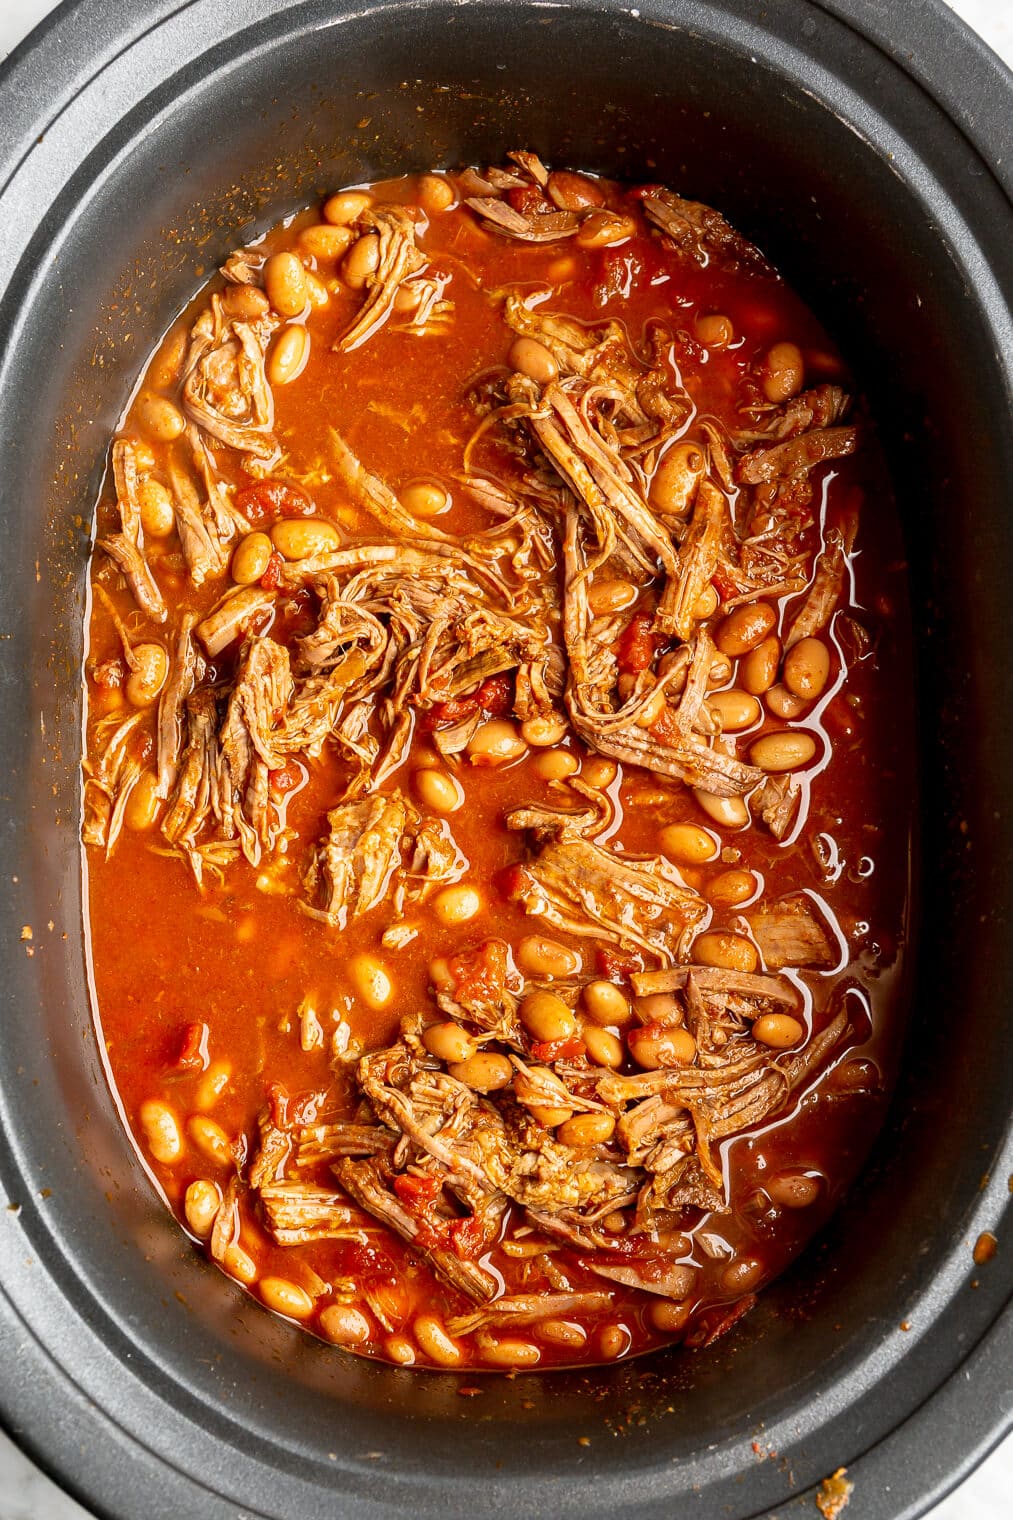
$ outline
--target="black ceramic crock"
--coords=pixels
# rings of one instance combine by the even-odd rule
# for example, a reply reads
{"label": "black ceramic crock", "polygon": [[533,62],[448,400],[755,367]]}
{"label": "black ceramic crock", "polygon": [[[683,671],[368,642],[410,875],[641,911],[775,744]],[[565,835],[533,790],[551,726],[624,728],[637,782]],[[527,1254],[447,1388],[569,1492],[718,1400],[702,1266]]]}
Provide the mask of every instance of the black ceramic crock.
{"label": "black ceramic crock", "polygon": [[[0,74],[0,561],[2,1032],[0,1043],[0,1402],[8,1430],[96,1513],[122,1520],[420,1516],[737,1517],[810,1513],[817,1481],[846,1464],[863,1520],[913,1518],[960,1480],[999,1437],[1010,1416],[1009,1230],[1011,933],[1011,424],[1011,77],[938,0],[639,0],[639,6],[436,1],[84,0],[60,8]],[[108,435],[151,343],[228,249],[329,188],[434,164],[495,160],[522,143],[554,161],[664,182],[719,206],[768,252],[829,326],[871,393],[896,485],[911,568],[917,654],[921,814],[920,919],[906,1067],[885,1130],[853,1195],[818,1242],[729,1338],[694,1356],[669,1353],[607,1371],[485,1379],[481,1396],[462,1399],[455,1376],[413,1374],[346,1358],[260,1310],[194,1255],[156,1197],[121,1127],[91,1023],[78,856],[81,617],[90,513]],[[999,1236],[996,1259],[976,1268],[971,1247],[985,1229]]]}

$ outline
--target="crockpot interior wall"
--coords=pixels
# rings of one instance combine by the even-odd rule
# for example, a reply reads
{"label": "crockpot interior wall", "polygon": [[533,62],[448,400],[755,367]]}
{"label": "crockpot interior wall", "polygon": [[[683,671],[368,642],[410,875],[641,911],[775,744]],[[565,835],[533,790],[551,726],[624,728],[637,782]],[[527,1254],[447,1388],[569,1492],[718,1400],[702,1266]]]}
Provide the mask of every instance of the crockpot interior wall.
{"label": "crockpot interior wall", "polygon": [[[36,634],[27,652],[46,713],[46,732],[27,726],[14,778],[41,850],[24,902],[38,952],[15,969],[38,1011],[39,1025],[9,1031],[26,1076],[7,1099],[24,1170],[49,1196],[25,1202],[24,1226],[72,1242],[79,1297],[106,1306],[108,1342],[151,1362],[151,1379],[202,1426],[234,1443],[275,1438],[278,1464],[300,1459],[325,1475],[339,1428],[344,1452],[397,1451],[401,1470],[455,1478],[463,1455],[494,1454],[510,1472],[599,1475],[601,1497],[613,1493],[608,1441],[578,1448],[577,1435],[598,1436],[605,1416],[624,1427],[624,1450],[645,1466],[653,1439],[659,1475],[681,1456],[688,1476],[708,1444],[745,1439],[858,1364],[886,1326],[898,1324],[929,1265],[912,1259],[943,1216],[955,1238],[986,1166],[975,1137],[999,1132],[1001,1097],[974,1084],[996,1041],[986,965],[954,1028],[958,963],[929,968],[904,1097],[869,1180],[810,1253],[726,1342],[689,1360],[675,1355],[592,1375],[489,1380],[481,1400],[460,1400],[452,1378],[404,1374],[330,1353],[257,1309],[193,1256],[154,1199],[111,1103],[90,1029],[76,867],[80,622],[87,524],[106,440],[150,345],[229,248],[329,187],[438,162],[486,161],[519,144],[601,171],[662,180],[720,206],[768,252],[821,315],[870,388],[895,476],[913,562],[918,616],[936,638],[921,678],[930,733],[925,778],[934,832],[924,911],[930,937],[955,933],[971,945],[989,869],[958,876],[961,818],[976,831],[972,749],[954,741],[970,715],[984,744],[1000,719],[984,705],[986,650],[969,665],[953,619],[976,553],[1003,554],[1000,469],[977,440],[1002,417],[961,413],[990,357],[983,328],[925,212],[882,157],[808,93],[771,82],[746,49],[611,18],[608,27],[564,12],[519,13],[495,59],[467,8],[432,14],[411,32],[359,23],[313,29],[273,47],[271,22],[241,64],[206,58],[119,127],[52,210],[24,296],[40,319],[21,339],[18,443],[10,458],[26,513],[8,548]],[[750,1477],[753,1508],[780,1498],[784,1480],[771,1462]],[[795,1469],[800,1486],[822,1475],[827,1454],[814,1448]],[[37,575],[33,516],[45,499],[47,556]],[[912,1407],[931,1387],[929,1360],[909,1383]],[[79,195],[86,198],[64,237],[60,222]],[[526,1426],[523,1442],[505,1438],[503,1423]],[[46,1131],[28,1118],[41,1109],[53,1117]],[[564,82],[558,57],[580,60]],[[934,538],[946,565],[919,546]],[[557,1513],[577,1499],[560,1492]]]}

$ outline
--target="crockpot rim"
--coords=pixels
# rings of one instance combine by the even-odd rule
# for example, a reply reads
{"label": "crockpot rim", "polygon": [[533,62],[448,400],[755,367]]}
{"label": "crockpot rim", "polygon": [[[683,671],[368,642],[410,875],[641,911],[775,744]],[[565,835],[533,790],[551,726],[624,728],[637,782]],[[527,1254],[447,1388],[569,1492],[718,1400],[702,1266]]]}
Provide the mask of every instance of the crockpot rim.
{"label": "crockpot rim", "polygon": [[[905,1428],[947,1393],[952,1399],[961,1384],[968,1383],[964,1370],[975,1361],[973,1398],[966,1395],[958,1407],[966,1457],[963,1465],[953,1471],[951,1488],[960,1482],[974,1464],[1002,1437],[1003,1428],[996,1425],[989,1407],[998,1408],[1004,1370],[1003,1342],[1013,1341],[1013,1322],[1008,1305],[967,1354],[962,1363],[919,1411],[868,1449],[872,1452],[902,1436]],[[910,68],[900,24],[892,27],[888,46],[884,46],[884,34],[866,30],[861,18],[874,19],[875,9],[867,0],[810,0],[810,4],[845,22],[889,55],[891,61],[926,87],[917,69]],[[60,28],[69,19],[94,9],[92,0],[65,0],[0,67],[0,128],[11,102],[6,99],[9,79],[15,70],[53,37],[58,41]],[[971,72],[985,66],[990,88],[1011,91],[1013,76],[940,0],[926,0],[933,27],[929,37],[939,41],[948,27],[963,33],[962,46],[969,38],[977,44],[975,61],[965,61]],[[80,1389],[49,1356],[45,1347],[33,1338],[29,1345],[22,1341],[21,1353],[26,1362],[33,1365],[41,1382],[49,1375],[71,1384],[84,1425],[95,1419],[112,1427],[113,1439],[125,1440],[125,1433],[104,1413],[87,1408]],[[949,88],[940,94],[929,88],[928,93],[974,146],[988,171],[1008,192],[1013,181],[1013,167],[1003,158],[997,164],[991,157],[988,143],[984,147],[944,100]],[[147,28],[188,6],[170,4],[163,0],[139,0],[130,17],[130,34],[122,44],[126,50]],[[67,64],[69,78],[63,82],[76,93],[86,91],[101,75],[105,62],[93,73],[75,80],[72,64],[73,50],[59,50],[56,57]],[[42,1464],[66,1486],[73,1486],[55,1458],[47,1460],[51,1453],[41,1452]],[[953,68],[954,35],[946,41],[945,57],[948,68]],[[40,1450],[33,1433],[21,1432],[19,1437],[34,1450]],[[9,1428],[17,1423],[17,1416],[5,1407],[2,1420]],[[925,9],[916,17],[910,14],[900,18],[924,27]],[[925,32],[918,30],[923,64],[926,55]],[[118,26],[102,8],[98,7],[114,33]],[[5,164],[0,199],[4,196],[9,165]],[[44,1401],[34,1398],[37,1413],[46,1413]],[[869,1453],[865,1452],[852,1467],[856,1474]],[[966,1436],[973,1433],[971,1451],[967,1452]],[[45,132],[48,122],[35,124],[38,132]],[[94,31],[80,41],[95,40]],[[967,92],[967,76],[963,76],[963,93]],[[986,89],[984,78],[975,88]],[[146,24],[137,25],[139,12]],[[18,163],[31,154],[30,146]],[[941,22],[942,33],[933,29]],[[930,1497],[934,1500],[942,1496],[937,1492]],[[84,1499],[94,1505],[94,1497]],[[953,1420],[953,1410],[946,1417]]]}

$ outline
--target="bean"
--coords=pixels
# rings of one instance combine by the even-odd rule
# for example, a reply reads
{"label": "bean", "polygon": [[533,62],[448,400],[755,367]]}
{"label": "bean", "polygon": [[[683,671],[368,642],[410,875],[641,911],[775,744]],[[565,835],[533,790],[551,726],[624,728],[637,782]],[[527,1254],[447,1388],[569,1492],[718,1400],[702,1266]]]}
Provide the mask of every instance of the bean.
{"label": "bean", "polygon": [[400,500],[403,507],[415,516],[429,518],[436,516],[447,510],[450,504],[450,496],[443,486],[434,481],[423,480],[414,482],[404,487],[400,493]]}
{"label": "bean", "polygon": [[705,886],[705,895],[714,906],[721,908],[729,908],[738,906],[748,901],[756,893],[758,886],[757,878],[747,869],[733,869],[723,872],[714,878]]}
{"label": "bean", "polygon": [[322,209],[324,218],[328,222],[337,226],[346,226],[359,219],[372,203],[372,197],[367,193],[360,191],[342,191],[332,195],[325,201]]}
{"label": "bean", "polygon": [[456,984],[450,969],[449,963],[446,957],[439,957],[430,962],[429,975],[434,988],[438,991],[454,991]]}
{"label": "bean", "polygon": [[488,1335],[479,1337],[479,1353],[483,1361],[489,1365],[500,1367],[521,1368],[530,1368],[538,1365],[541,1359],[541,1353],[538,1347],[532,1343],[513,1338],[494,1339]]}
{"label": "bean", "polygon": [[168,675],[169,665],[167,653],[162,645],[153,642],[137,644],[132,651],[134,666],[126,682],[126,695],[132,705],[141,708],[149,706],[155,701]]}
{"label": "bean", "polygon": [[650,729],[658,722],[667,705],[667,697],[664,687],[659,687],[643,708],[635,720],[637,726],[644,729]]}
{"label": "bean", "polygon": [[194,1115],[187,1121],[187,1132],[191,1140],[205,1158],[220,1166],[229,1165],[232,1159],[231,1147],[228,1135],[216,1121],[204,1115]]}
{"label": "bean", "polygon": [[184,1212],[187,1223],[192,1232],[201,1239],[206,1239],[211,1233],[222,1199],[221,1191],[217,1183],[204,1179],[199,1179],[190,1183],[186,1190],[184,1201]]}
{"label": "bean", "polygon": [[808,702],[791,692],[784,684],[778,683],[771,687],[765,695],[765,704],[772,715],[783,720],[792,720],[800,716],[807,708]]}
{"label": "bean", "polygon": [[232,580],[241,585],[255,585],[267,571],[274,548],[271,538],[263,532],[255,531],[245,536],[238,544],[233,554],[231,568]]}
{"label": "bean", "polygon": [[654,1328],[664,1333],[676,1333],[684,1328],[690,1318],[691,1306],[687,1303],[678,1303],[659,1299],[651,1304],[648,1312],[650,1320]]}
{"label": "bean", "polygon": [[307,226],[299,233],[298,242],[300,248],[304,253],[317,260],[337,260],[347,252],[353,237],[350,229],[327,223]]}
{"label": "bean", "polygon": [[599,1346],[601,1355],[609,1360],[618,1358],[629,1348],[632,1338],[628,1329],[623,1324],[611,1324],[603,1327],[599,1333]]}
{"label": "bean", "polygon": [[171,332],[164,341],[148,372],[148,381],[158,388],[170,388],[178,384],[183,362],[191,340],[185,327]]}
{"label": "bean", "polygon": [[157,1099],[149,1099],[141,1104],[139,1112],[140,1125],[150,1152],[154,1159],[164,1165],[175,1165],[183,1156],[183,1140],[175,1113],[169,1105]]}
{"label": "bean", "polygon": [[431,811],[440,814],[448,815],[458,810],[464,803],[464,790],[457,778],[446,772],[438,769],[421,768],[414,771],[412,778],[414,788],[420,800]]}
{"label": "bean", "polygon": [[737,830],[743,828],[749,823],[750,817],[747,804],[741,796],[721,797],[699,788],[694,788],[693,793],[695,800],[712,821],[722,827]]}
{"label": "bean", "polygon": [[741,660],[738,671],[738,681],[745,691],[755,696],[759,696],[766,692],[775,681],[781,654],[781,645],[776,635],[770,634]]}
{"label": "bean", "polygon": [[579,763],[575,755],[564,749],[553,749],[536,754],[532,762],[533,769],[540,778],[547,781],[556,781],[563,780],[577,772],[579,768]]}
{"label": "bean", "polygon": [[698,936],[693,943],[691,952],[693,960],[696,964],[748,973],[754,972],[758,964],[758,953],[754,943],[744,936],[722,931],[706,931]]}
{"label": "bean", "polygon": [[539,1337],[553,1345],[557,1345],[572,1349],[578,1349],[584,1346],[587,1340],[587,1331],[577,1322],[558,1319],[544,1319],[535,1328]]}
{"label": "bean", "polygon": [[420,176],[417,187],[417,196],[419,205],[429,215],[437,215],[448,211],[456,202],[456,193],[451,182],[442,176],[430,173]]}
{"label": "bean", "polygon": [[286,327],[276,340],[268,356],[266,364],[266,376],[272,385],[281,386],[290,384],[300,375],[308,360],[311,346],[309,335],[305,327],[297,324]]}
{"label": "bean", "polygon": [[462,1361],[463,1352],[459,1344],[449,1336],[443,1323],[435,1314],[421,1314],[415,1319],[413,1327],[415,1338],[422,1352],[433,1362],[440,1366],[449,1367],[458,1365]]}
{"label": "bean", "polygon": [[128,795],[124,810],[124,822],[129,829],[135,832],[145,832],[153,828],[158,819],[163,801],[158,792],[158,778],[155,770],[145,769]]}
{"label": "bean", "polygon": [[280,252],[268,258],[265,264],[263,274],[265,290],[272,307],[280,316],[290,319],[300,315],[306,307],[308,298],[304,268],[298,257],[293,252]]}
{"label": "bean", "polygon": [[759,1042],[776,1049],[784,1049],[796,1044],[804,1035],[804,1025],[797,1019],[787,1014],[765,1014],[755,1021],[752,1027],[753,1036]]}
{"label": "bean", "polygon": [[368,233],[358,238],[352,245],[341,264],[341,276],[345,283],[353,289],[363,289],[378,267],[380,254],[378,236],[374,233]]}
{"label": "bean", "polygon": [[719,844],[711,833],[698,824],[687,822],[679,822],[664,827],[659,833],[659,843],[664,854],[677,864],[695,866],[712,859],[718,854]]}
{"label": "bean", "polygon": [[624,1058],[624,1048],[618,1037],[608,1029],[600,1027],[592,1023],[584,1025],[581,1036],[585,1046],[588,1058],[594,1064],[608,1069],[617,1070],[621,1068]]}
{"label": "bean", "polygon": [[708,689],[723,687],[731,677],[732,671],[732,663],[730,658],[720,652],[716,652],[713,658],[708,672],[707,685]]}
{"label": "bean", "polygon": [[725,617],[716,632],[715,641],[718,649],[730,657],[738,657],[756,648],[767,636],[776,623],[776,612],[770,604],[762,601],[757,601],[737,606]]}
{"label": "bean", "polygon": [[819,1196],[821,1183],[819,1178],[808,1174],[786,1172],[771,1177],[764,1185],[772,1200],[783,1207],[792,1209],[809,1207]]}
{"label": "bean", "polygon": [[186,420],[181,410],[169,399],[151,392],[143,392],[136,404],[136,413],[139,424],[150,437],[159,442],[171,442],[182,434],[186,425]]}
{"label": "bean", "polygon": [[577,245],[584,248],[597,248],[613,246],[635,236],[637,229],[637,224],[632,216],[604,210],[593,210],[583,220],[574,238]]}
{"label": "bean", "polygon": [[553,1108],[553,1107],[535,1105],[528,1110],[541,1126],[547,1129],[553,1129],[565,1122],[572,1116],[572,1110],[564,1107]]}
{"label": "bean", "polygon": [[194,1107],[200,1111],[205,1111],[215,1106],[228,1087],[232,1073],[231,1063],[219,1060],[210,1064],[198,1083],[194,1100]]}
{"label": "bean", "polygon": [[482,908],[482,900],[477,890],[468,884],[460,883],[443,888],[433,899],[432,908],[442,923],[448,926],[453,926],[466,923],[479,914]]}
{"label": "bean", "polygon": [[783,671],[784,683],[792,693],[808,702],[816,699],[824,690],[829,676],[830,656],[826,645],[820,639],[810,636],[802,639],[792,646],[785,657]]}
{"label": "bean", "polygon": [[688,511],[698,484],[704,473],[706,462],[703,452],[696,443],[685,441],[669,447],[652,476],[649,493],[649,501],[660,512],[681,517]]}
{"label": "bean", "polygon": [[591,756],[582,763],[580,776],[588,786],[598,790],[606,790],[616,779],[618,768],[615,762],[604,757],[596,756]]}
{"label": "bean", "polygon": [[764,735],[755,741],[750,748],[750,758],[752,763],[769,772],[780,773],[790,771],[809,762],[816,753],[816,742],[813,736],[807,732],[786,730]]}
{"label": "bean", "polygon": [[717,608],[720,600],[717,592],[713,585],[708,585],[693,605],[691,612],[694,619],[702,621],[713,615]]}
{"label": "bean", "polygon": [[589,1018],[602,1027],[621,1027],[630,1022],[632,1013],[628,998],[622,990],[610,981],[599,979],[586,984],[582,994],[583,1006]]}
{"label": "bean", "polygon": [[558,714],[551,713],[543,715],[537,715],[525,720],[520,727],[521,736],[529,746],[541,748],[557,745],[566,737],[568,726],[566,719]]}
{"label": "bean", "polygon": [[577,262],[572,255],[567,254],[553,259],[545,271],[546,280],[555,287],[571,282],[577,275]]}
{"label": "bean", "polygon": [[736,732],[749,727],[758,721],[761,715],[760,703],[755,696],[736,688],[715,692],[707,698],[706,707],[720,723],[722,732]]}
{"label": "bean", "polygon": [[395,1334],[386,1338],[383,1349],[386,1357],[392,1362],[398,1365],[405,1366],[413,1365],[416,1359],[415,1347],[407,1337],[401,1334]]}
{"label": "bean", "polygon": [[767,354],[761,380],[762,388],[767,399],[775,403],[783,402],[798,393],[802,388],[804,377],[804,365],[802,353],[798,346],[792,342],[782,341],[773,345]]}
{"label": "bean", "polygon": [[515,952],[515,961],[520,970],[529,975],[548,978],[567,977],[574,975],[580,969],[580,957],[573,949],[550,938],[537,935],[529,935],[521,939]]}
{"label": "bean", "polygon": [[310,1295],[299,1285],[285,1278],[277,1276],[264,1276],[259,1285],[260,1296],[267,1307],[275,1312],[288,1317],[301,1320],[309,1317],[314,1311],[314,1302]]}
{"label": "bean", "polygon": [[134,438],[129,440],[134,452],[136,467],[139,474],[149,473],[156,468],[157,462],[154,452],[150,445],[142,439]]}
{"label": "bean", "polygon": [[333,1344],[341,1346],[357,1346],[369,1341],[371,1334],[371,1325],[365,1314],[352,1305],[332,1304],[321,1311],[318,1322],[322,1334]]}
{"label": "bean", "polygon": [[248,1253],[238,1244],[231,1244],[224,1252],[223,1265],[227,1273],[248,1287],[256,1281],[257,1275],[256,1264]]}
{"label": "bean", "polygon": [[554,994],[546,991],[536,991],[525,997],[520,1006],[520,1019],[535,1041],[552,1042],[569,1039],[577,1034],[578,1026],[575,1015],[565,1002]]}
{"label": "bean", "polygon": [[421,1036],[423,1045],[433,1056],[447,1064],[459,1064],[468,1060],[475,1055],[477,1048],[475,1043],[460,1025],[453,1021],[433,1023],[424,1029]]}
{"label": "bean", "polygon": [[588,591],[588,602],[591,612],[596,616],[603,616],[621,611],[633,605],[639,594],[638,588],[630,581],[619,579],[605,579],[600,581],[593,581]]}
{"label": "bean", "polygon": [[300,561],[333,551],[340,547],[340,536],[334,524],[320,519],[302,518],[281,518],[273,524],[270,535],[274,545],[287,561]]}
{"label": "bean", "polygon": [[138,500],[141,523],[145,535],[157,539],[167,538],[172,532],[175,524],[173,500],[168,488],[159,481],[149,477],[142,482],[138,489]]}
{"label": "bean", "polygon": [[763,1263],[755,1258],[745,1257],[728,1263],[721,1275],[722,1286],[730,1292],[743,1293],[750,1291],[758,1285],[764,1274]]}
{"label": "bean", "polygon": [[371,1010],[379,1011],[388,1005],[393,995],[393,985],[384,963],[368,952],[362,952],[353,956],[348,963],[350,978],[357,997]]}
{"label": "bean", "polygon": [[636,1014],[643,1024],[655,1024],[667,1029],[675,1028],[684,1022],[684,1009],[681,1003],[673,993],[656,993],[638,997],[635,1004]]}
{"label": "bean", "polygon": [[537,340],[526,337],[519,337],[512,343],[507,356],[507,362],[512,369],[525,375],[540,385],[546,386],[558,377],[558,364],[548,348]]}
{"label": "bean", "polygon": [[549,176],[546,188],[549,198],[562,210],[574,212],[602,206],[604,202],[604,196],[600,188],[593,180],[572,171],[554,171]]}
{"label": "bean", "polygon": [[734,340],[734,326],[728,317],[719,313],[711,313],[698,316],[695,323],[695,329],[698,340],[707,348],[724,348]]}
{"label": "bean", "polygon": [[602,1113],[586,1113],[573,1116],[561,1124],[556,1137],[561,1144],[577,1148],[607,1143],[612,1138],[616,1122],[613,1115]]}
{"label": "bean", "polygon": [[316,308],[323,308],[328,304],[330,297],[328,289],[321,279],[310,270],[305,270],[305,278],[309,302]]}
{"label": "bean", "polygon": [[695,1040],[688,1030],[679,1027],[670,1029],[656,1024],[648,1024],[631,1030],[627,1036],[627,1043],[634,1060],[644,1069],[653,1070],[682,1065],[692,1062],[696,1052]]}
{"label": "bean", "polygon": [[515,761],[527,752],[527,747],[514,725],[504,719],[489,719],[478,728],[466,747],[472,764],[480,766],[495,766]]}
{"label": "bean", "polygon": [[514,1071],[510,1061],[504,1056],[496,1052],[482,1050],[462,1062],[456,1062],[448,1067],[450,1075],[474,1090],[483,1093],[500,1090],[508,1085],[513,1080]]}
{"label": "bean", "polygon": [[270,302],[264,291],[257,286],[242,283],[229,285],[222,295],[223,308],[227,316],[233,321],[252,322],[266,315],[270,309]]}

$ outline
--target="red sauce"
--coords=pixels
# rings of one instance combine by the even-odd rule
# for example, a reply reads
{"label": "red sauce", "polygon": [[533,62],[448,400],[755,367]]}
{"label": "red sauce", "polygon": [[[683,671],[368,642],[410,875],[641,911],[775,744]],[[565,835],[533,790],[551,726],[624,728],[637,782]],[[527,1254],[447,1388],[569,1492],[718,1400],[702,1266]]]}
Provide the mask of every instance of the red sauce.
{"label": "red sauce", "polygon": [[[100,1024],[112,1080],[141,1151],[169,1205],[186,1225],[188,1187],[240,1178],[238,1246],[223,1264],[269,1303],[365,1354],[421,1365],[507,1365],[549,1366],[609,1360],[678,1339],[701,1345],[728,1327],[802,1248],[851,1184],[876,1128],[893,1069],[904,941],[910,792],[902,555],[892,506],[867,419],[859,452],[814,468],[813,526],[803,534],[806,581],[829,531],[861,520],[843,594],[820,637],[830,661],[822,693],[788,724],[765,706],[737,750],[786,727],[813,735],[816,757],[797,772],[801,809],[781,840],[755,819],[741,832],[715,826],[683,782],[627,764],[609,766],[570,733],[548,750],[524,745],[509,763],[450,762],[466,799],[449,821],[481,908],[467,923],[447,922],[430,898],[405,914],[415,934],[398,949],[380,941],[393,918],[388,903],[338,929],[301,911],[303,869],[354,773],[332,744],[270,769],[268,802],[284,825],[284,852],[205,863],[202,885],[160,832],[167,806],[137,784],[113,849],[87,850],[90,937]],[[393,1043],[404,1015],[437,1017],[433,966],[463,1001],[522,987],[514,959],[522,938],[540,933],[574,953],[583,981],[600,976],[631,994],[630,974],[658,967],[634,946],[569,933],[525,912],[518,887],[531,857],[531,838],[501,821],[512,808],[558,802],[565,781],[545,779],[544,756],[565,754],[611,798],[610,849],[659,856],[661,830],[681,820],[710,829],[719,851],[709,861],[679,865],[682,881],[714,906],[709,929],[740,935],[748,906],[807,893],[829,938],[834,964],[799,972],[806,1039],[845,1006],[852,1028],[791,1101],[742,1135],[712,1144],[728,1186],[728,1211],[687,1206],[657,1239],[619,1224],[606,1253],[539,1236],[513,1206],[491,1248],[469,1216],[448,1215],[439,1182],[409,1171],[395,1178],[394,1193],[420,1226],[414,1246],[378,1225],[355,1237],[279,1245],[247,1184],[264,1107],[282,1129],[356,1115],[358,1096],[351,1076],[336,1077],[328,1046],[338,1025],[363,1052]],[[280,518],[326,520],[347,543],[384,536],[334,470],[330,428],[397,496],[420,481],[440,485],[451,503],[433,522],[455,538],[487,530],[494,518],[458,483],[483,381],[501,378],[513,341],[497,291],[547,292],[544,307],[590,325],[616,320],[639,353],[662,328],[664,361],[694,404],[684,436],[706,446],[705,421],[742,432],[744,403],[758,396],[773,343],[798,346],[806,385],[850,384],[843,362],[817,321],[771,270],[714,257],[703,268],[643,220],[635,193],[594,181],[592,199],[637,219],[634,235],[613,248],[509,241],[461,206],[419,217],[420,245],[454,310],[421,335],[393,317],[353,353],[333,349],[364,301],[333,259],[305,257],[327,296],[303,317],[311,352],[297,380],[274,386],[274,430],[283,456],[268,479],[252,479],[238,451],[215,446],[215,467],[252,529],[267,533]],[[96,764],[118,719],[130,716],[115,609],[130,639],[174,646],[185,613],[204,617],[231,584],[227,568],[196,586],[185,565],[177,528],[146,543],[148,562],[169,611],[163,626],[145,615],[107,557],[97,552],[93,574],[109,600],[95,599],[90,627],[88,753]],[[437,1245],[482,1263],[509,1294],[606,1291],[601,1309],[468,1331],[476,1306],[432,1271],[424,1253]],[[433,736],[474,716],[510,723],[515,699],[512,670],[419,709],[409,750],[382,786],[417,798],[416,771],[438,765]],[[658,629],[651,596],[641,593],[618,638],[618,669],[631,679],[680,643]],[[281,595],[270,637],[288,646],[315,626],[319,608],[312,591],[284,592],[285,559],[274,548],[258,584]],[[183,355],[206,292],[172,329],[152,362],[145,390],[178,403]],[[140,444],[141,477],[166,483],[175,443],[153,436],[138,402],[125,416],[120,436]],[[589,1263],[638,1264],[643,1283],[662,1280],[674,1264],[692,1267],[687,1294],[674,1299],[601,1278]],[[518,477],[507,434],[490,426],[469,456],[472,470],[510,482]],[[587,1093],[602,1074],[579,1033],[532,1042],[530,1061],[587,1063]],[[155,1101],[176,1120],[180,1151],[161,1161],[142,1107]],[[143,708],[129,742],[150,779],[155,754],[155,707]],[[368,1003],[355,956],[381,960],[393,991]],[[310,213],[271,233],[254,255],[299,248],[299,230],[319,220]],[[756,888],[746,903],[725,903],[713,884],[733,871],[753,873]],[[807,592],[766,596],[783,639]],[[417,206],[421,188],[411,179],[373,188],[377,201]],[[209,658],[208,676],[225,690],[237,670],[238,643]],[[438,1356],[420,1314],[456,1329],[457,1355]],[[340,1192],[328,1162],[301,1169],[302,1180]],[[736,589],[716,573],[714,631]],[[545,199],[528,184],[509,193],[523,215]],[[116,530],[115,501],[107,493],[98,506],[100,533]],[[655,737],[673,743],[672,706],[655,719]],[[707,348],[697,332],[733,336]],[[616,1024],[626,1072],[637,1072]],[[739,689],[735,658],[724,688]],[[271,1278],[300,1289],[285,1299]],[[335,1303],[360,1315],[330,1316]]]}

